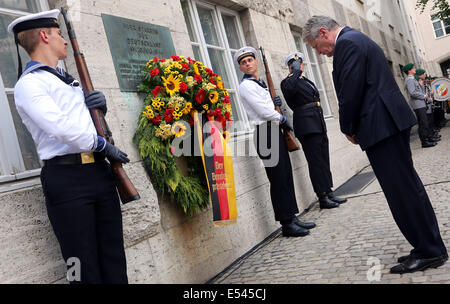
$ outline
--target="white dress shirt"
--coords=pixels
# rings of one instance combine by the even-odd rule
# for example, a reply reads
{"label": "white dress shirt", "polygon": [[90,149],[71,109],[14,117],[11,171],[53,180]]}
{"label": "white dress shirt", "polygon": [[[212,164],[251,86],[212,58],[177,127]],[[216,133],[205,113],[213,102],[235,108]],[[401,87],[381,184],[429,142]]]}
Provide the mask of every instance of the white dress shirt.
{"label": "white dress shirt", "polygon": [[93,151],[97,144],[97,134],[88,109],[85,104],[85,100],[83,92],[81,88],[68,85],[51,73],[41,70],[36,70],[20,78],[15,87],[14,94],[17,111],[21,117],[24,124],[30,132],[37,147],[37,151],[41,160],[47,160],[57,156],[75,153],[88,152]]}
{"label": "white dress shirt", "polygon": [[265,122],[269,121],[273,121],[280,122],[283,116],[275,110],[273,101],[268,90],[262,87],[253,81],[248,79],[243,79],[239,87],[239,93],[248,116],[250,122],[256,125],[259,125]]}

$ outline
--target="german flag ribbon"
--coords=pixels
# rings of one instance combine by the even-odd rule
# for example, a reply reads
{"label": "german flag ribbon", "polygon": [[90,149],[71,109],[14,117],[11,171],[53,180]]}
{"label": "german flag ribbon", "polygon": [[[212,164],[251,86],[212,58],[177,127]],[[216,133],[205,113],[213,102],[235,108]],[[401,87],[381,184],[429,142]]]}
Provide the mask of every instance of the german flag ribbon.
{"label": "german flag ribbon", "polygon": [[205,173],[207,180],[210,197],[212,203],[213,215],[213,221],[215,226],[219,226],[235,224],[237,219],[236,197],[232,157],[231,151],[228,145],[229,137],[222,134],[214,121],[207,124],[207,130],[211,136],[208,140],[213,151],[213,156],[205,155],[204,150],[205,141],[203,137],[202,127],[198,115],[196,111],[193,116],[196,132],[197,143],[200,147]]}

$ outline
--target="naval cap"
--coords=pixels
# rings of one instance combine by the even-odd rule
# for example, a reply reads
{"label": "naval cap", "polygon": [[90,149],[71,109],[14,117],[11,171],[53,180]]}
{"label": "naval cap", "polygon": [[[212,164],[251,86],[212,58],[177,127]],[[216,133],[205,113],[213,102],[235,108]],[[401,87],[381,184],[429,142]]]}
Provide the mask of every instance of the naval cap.
{"label": "naval cap", "polygon": [[302,64],[304,60],[304,56],[303,53],[299,52],[295,52],[293,53],[292,53],[286,57],[285,62],[286,66],[289,66],[290,61],[292,60],[296,60],[301,59]]}
{"label": "naval cap", "polygon": [[19,52],[18,41],[18,34],[23,31],[40,28],[46,28],[55,27],[59,28],[58,18],[60,11],[56,9],[52,10],[46,11],[34,14],[30,14],[25,16],[19,17],[9,24],[7,30],[9,33],[14,35],[18,58],[18,78],[20,78],[22,71],[22,62],[21,57]]}
{"label": "naval cap", "polygon": [[40,28],[57,27],[59,28],[58,16],[60,12],[58,9],[53,9],[55,10],[46,11],[34,14],[23,16],[16,19],[10,23],[7,30],[11,34],[17,34],[21,32],[26,30]]}
{"label": "naval cap", "polygon": [[256,59],[257,53],[255,49],[253,47],[249,46],[244,46],[246,47],[243,47],[236,52],[234,56],[234,61],[237,62],[238,65],[242,59],[246,57],[251,56]]}

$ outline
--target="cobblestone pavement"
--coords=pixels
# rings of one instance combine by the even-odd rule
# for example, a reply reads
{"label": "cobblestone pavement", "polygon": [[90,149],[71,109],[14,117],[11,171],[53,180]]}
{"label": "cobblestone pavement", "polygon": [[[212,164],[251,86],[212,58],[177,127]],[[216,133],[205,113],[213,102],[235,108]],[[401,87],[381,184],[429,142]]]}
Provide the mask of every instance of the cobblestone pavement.
{"label": "cobblestone pavement", "polygon": [[[222,273],[210,283],[248,284],[281,283],[304,284],[319,283],[450,283],[450,261],[438,268],[404,275],[389,274],[389,269],[396,264],[396,259],[400,256],[408,254],[412,248],[400,232],[393,219],[384,196],[376,179],[362,192],[349,197],[348,202],[333,210],[320,210],[317,203],[299,219],[306,221],[314,221],[317,225],[308,236],[301,238],[286,238],[281,236],[281,232],[276,233],[257,249]],[[450,123],[441,130],[442,139],[436,147],[424,149],[420,147],[420,142],[415,135],[411,145],[415,167],[424,184],[437,216],[442,237],[450,251]],[[376,267],[382,271],[377,281]]]}

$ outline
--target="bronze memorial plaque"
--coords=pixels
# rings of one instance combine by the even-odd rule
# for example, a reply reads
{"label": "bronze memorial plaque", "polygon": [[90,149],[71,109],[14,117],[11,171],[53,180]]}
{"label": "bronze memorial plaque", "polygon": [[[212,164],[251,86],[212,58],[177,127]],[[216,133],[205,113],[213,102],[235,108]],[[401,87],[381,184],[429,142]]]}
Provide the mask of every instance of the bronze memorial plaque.
{"label": "bronze memorial plaque", "polygon": [[101,14],[106,33],[121,91],[126,92],[136,92],[141,79],[141,71],[148,61],[154,57],[163,58],[168,58],[176,53],[169,28],[152,24],[114,16],[105,14]]}

